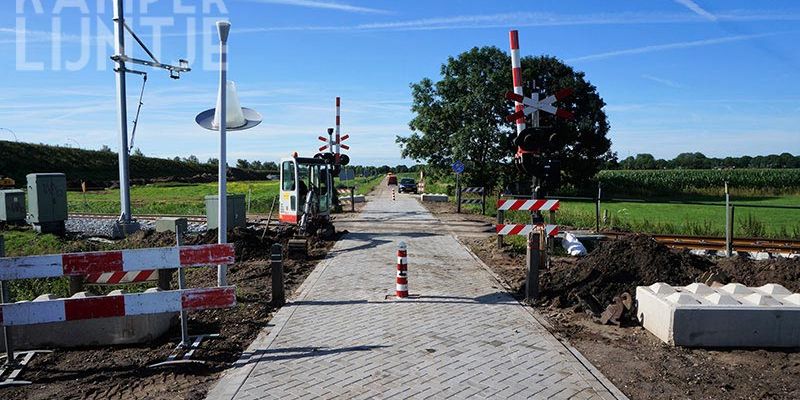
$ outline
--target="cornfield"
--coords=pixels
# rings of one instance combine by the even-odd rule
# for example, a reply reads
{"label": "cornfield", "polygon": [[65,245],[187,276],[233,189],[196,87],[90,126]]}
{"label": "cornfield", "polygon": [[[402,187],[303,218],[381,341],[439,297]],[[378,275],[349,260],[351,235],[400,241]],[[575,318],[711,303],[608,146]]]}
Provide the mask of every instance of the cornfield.
{"label": "cornfield", "polygon": [[729,187],[740,190],[766,190],[784,192],[800,190],[800,169],[732,169],[730,170],[608,170],[600,171],[597,176],[603,187],[603,191],[607,193],[626,193],[652,195],[667,195],[671,194],[701,191],[713,188],[722,188],[728,182]]}

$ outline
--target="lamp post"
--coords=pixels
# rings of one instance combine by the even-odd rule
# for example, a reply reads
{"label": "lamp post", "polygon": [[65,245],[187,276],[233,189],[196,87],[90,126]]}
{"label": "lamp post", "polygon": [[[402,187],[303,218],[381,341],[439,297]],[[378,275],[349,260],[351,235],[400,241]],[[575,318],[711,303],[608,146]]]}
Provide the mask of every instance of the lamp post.
{"label": "lamp post", "polygon": [[[218,243],[222,244],[227,243],[227,176],[226,148],[227,144],[226,136],[228,130],[244,130],[252,128],[261,123],[262,119],[261,115],[253,110],[241,107],[239,102],[234,83],[227,81],[227,42],[231,25],[228,21],[218,21],[217,25],[220,41],[220,80],[217,105],[215,109],[209,109],[197,115],[196,121],[201,127],[211,130],[219,130],[220,152],[218,166],[218,237]],[[218,265],[218,286],[227,286],[227,265]]]}

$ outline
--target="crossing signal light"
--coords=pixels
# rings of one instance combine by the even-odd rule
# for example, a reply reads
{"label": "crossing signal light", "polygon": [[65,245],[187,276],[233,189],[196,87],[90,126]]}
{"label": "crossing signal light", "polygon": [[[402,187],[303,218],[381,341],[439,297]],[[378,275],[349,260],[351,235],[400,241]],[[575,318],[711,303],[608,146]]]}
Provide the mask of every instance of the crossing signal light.
{"label": "crossing signal light", "polygon": [[518,134],[514,140],[514,144],[525,152],[537,152],[550,149],[555,145],[556,139],[556,133],[549,128],[545,127],[528,127]]}

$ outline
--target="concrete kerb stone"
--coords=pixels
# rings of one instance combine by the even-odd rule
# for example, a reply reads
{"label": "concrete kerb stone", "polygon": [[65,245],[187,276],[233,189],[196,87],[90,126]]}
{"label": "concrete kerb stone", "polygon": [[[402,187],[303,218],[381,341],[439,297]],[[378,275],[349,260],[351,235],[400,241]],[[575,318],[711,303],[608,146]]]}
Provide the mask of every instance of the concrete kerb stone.
{"label": "concrete kerb stone", "polygon": [[[602,386],[600,392],[605,391],[609,392],[616,400],[629,400],[629,398],[623,393],[607,378],[595,367],[573,346],[566,339],[556,336],[553,326],[532,307],[524,304],[512,296],[511,297],[528,313],[547,330],[552,334],[556,341],[568,351],[575,358],[577,363],[586,369],[573,367],[582,377],[587,378],[586,373],[588,373],[592,379],[586,379],[589,383],[596,379]],[[497,274],[485,263],[465,244],[456,236],[456,240],[485,271],[492,276],[497,283],[510,295],[513,292],[509,284],[501,277]]]}

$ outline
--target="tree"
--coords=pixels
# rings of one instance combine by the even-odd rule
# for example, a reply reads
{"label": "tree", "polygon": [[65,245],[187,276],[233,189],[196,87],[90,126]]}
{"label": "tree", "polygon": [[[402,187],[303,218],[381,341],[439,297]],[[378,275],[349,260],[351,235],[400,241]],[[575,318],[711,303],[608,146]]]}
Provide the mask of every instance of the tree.
{"label": "tree", "polygon": [[107,152],[111,153],[112,151],[112,149],[107,145],[103,145],[100,150],[102,152]]}
{"label": "tree", "polygon": [[135,157],[143,157],[145,156],[143,152],[137,146],[137,149],[136,147],[131,155]]}
{"label": "tree", "polygon": [[251,165],[247,160],[243,159],[238,159],[237,161],[236,168],[243,169],[251,169]]}
{"label": "tree", "polygon": [[[472,49],[455,57],[450,57],[441,68],[441,78],[437,83],[427,78],[411,85],[415,117],[408,124],[413,133],[407,137],[396,137],[404,157],[425,161],[430,165],[440,169],[449,168],[453,161],[462,159],[467,165],[466,178],[471,183],[493,187],[503,174],[507,182],[526,179],[509,168],[509,162],[516,151],[509,140],[513,133],[513,124],[505,121],[505,117],[513,112],[513,103],[505,100],[504,93],[512,88],[510,56],[494,46]],[[563,121],[541,112],[540,126],[553,126],[560,144],[554,156],[560,160],[566,181],[579,184],[591,179],[600,166],[614,156],[609,152],[611,141],[606,137],[609,127],[603,108],[604,103],[592,85],[585,81],[583,73],[575,71],[556,58],[543,56],[522,58],[523,81],[534,80],[548,95],[568,86],[575,91],[574,95],[558,106],[572,109],[576,118],[572,121]]]}

